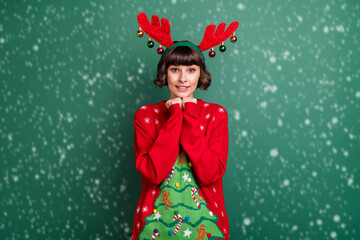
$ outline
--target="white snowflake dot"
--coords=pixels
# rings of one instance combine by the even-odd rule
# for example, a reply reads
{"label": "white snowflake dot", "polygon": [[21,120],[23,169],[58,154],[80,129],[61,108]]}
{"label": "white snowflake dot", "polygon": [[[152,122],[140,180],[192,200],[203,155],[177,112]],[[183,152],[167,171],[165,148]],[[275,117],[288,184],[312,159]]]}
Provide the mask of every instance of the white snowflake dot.
{"label": "white snowflake dot", "polygon": [[249,226],[251,222],[250,218],[245,218],[243,221],[243,223],[247,226]]}
{"label": "white snowflake dot", "polygon": [[204,128],[204,126],[202,125],[200,125],[200,129],[203,130]]}
{"label": "white snowflake dot", "polygon": [[142,212],[146,213],[148,211],[148,207],[146,206],[145,205],[142,209]]}
{"label": "white snowflake dot", "polygon": [[207,119],[209,119],[211,115],[209,113],[204,117]]}
{"label": "white snowflake dot", "polygon": [[141,109],[146,109],[146,106],[145,105],[140,108]]}
{"label": "white snowflake dot", "polygon": [[147,117],[144,119],[145,123],[150,123],[150,119],[151,118]]}

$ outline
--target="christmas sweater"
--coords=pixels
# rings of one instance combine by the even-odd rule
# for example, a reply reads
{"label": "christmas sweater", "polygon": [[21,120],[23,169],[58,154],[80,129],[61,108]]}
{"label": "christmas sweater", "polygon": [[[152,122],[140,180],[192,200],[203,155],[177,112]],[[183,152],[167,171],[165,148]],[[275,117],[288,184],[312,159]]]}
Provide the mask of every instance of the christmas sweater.
{"label": "christmas sweater", "polygon": [[205,102],[201,99],[197,99],[197,103],[186,102],[183,111],[178,103],[167,108],[164,100],[157,104],[145,105],[139,108],[135,113],[133,123],[135,130],[134,144],[136,169],[142,174],[142,190],[137,206],[134,219],[132,240],[141,239],[194,239],[198,240],[209,239],[229,239],[229,225],[224,203],[222,177],[226,170],[228,150],[228,118],[226,110],[218,104]]}

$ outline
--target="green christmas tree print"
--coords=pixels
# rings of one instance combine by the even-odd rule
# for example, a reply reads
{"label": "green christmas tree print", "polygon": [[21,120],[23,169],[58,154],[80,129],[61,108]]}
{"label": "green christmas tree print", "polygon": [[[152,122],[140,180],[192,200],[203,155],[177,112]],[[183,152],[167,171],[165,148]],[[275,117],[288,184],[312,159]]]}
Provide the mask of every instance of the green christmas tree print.
{"label": "green christmas tree print", "polygon": [[160,194],[154,204],[154,210],[152,214],[145,218],[145,224],[139,236],[139,240],[168,239],[196,239],[200,240],[204,239],[224,239],[224,236],[217,225],[218,217],[207,208],[207,203],[203,197],[198,192],[199,187],[195,181],[192,172],[191,165],[184,150],[181,149],[174,166],[168,177],[160,186]]}

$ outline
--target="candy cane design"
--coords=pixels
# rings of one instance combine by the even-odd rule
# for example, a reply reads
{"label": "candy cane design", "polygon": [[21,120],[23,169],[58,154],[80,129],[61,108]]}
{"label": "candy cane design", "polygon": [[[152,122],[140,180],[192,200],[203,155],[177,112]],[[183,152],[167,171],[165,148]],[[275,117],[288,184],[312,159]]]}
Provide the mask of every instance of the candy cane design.
{"label": "candy cane design", "polygon": [[167,180],[167,184],[168,184],[171,178],[174,173],[174,169],[175,170],[173,166],[170,174],[170,175]]}
{"label": "candy cane design", "polygon": [[199,204],[194,195],[194,193],[198,194],[198,193],[195,187],[194,186],[191,190],[192,195],[193,199],[196,204],[198,208],[200,208]]}
{"label": "candy cane design", "polygon": [[181,226],[182,222],[182,218],[180,214],[178,214],[174,216],[173,219],[174,220],[179,219],[179,222],[174,232],[174,234],[175,236]]}
{"label": "candy cane design", "polygon": [[156,236],[160,237],[159,233],[154,233],[152,236],[152,240],[156,240],[155,239]]}

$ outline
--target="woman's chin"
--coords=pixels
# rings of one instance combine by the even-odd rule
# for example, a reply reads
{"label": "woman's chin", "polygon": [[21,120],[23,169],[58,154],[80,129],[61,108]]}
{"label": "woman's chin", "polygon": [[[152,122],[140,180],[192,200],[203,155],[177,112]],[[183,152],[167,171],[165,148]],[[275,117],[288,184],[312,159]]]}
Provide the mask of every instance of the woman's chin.
{"label": "woman's chin", "polygon": [[171,98],[180,98],[191,97],[193,96],[192,93],[188,92],[173,92],[172,90],[171,95],[172,96],[174,96]]}
{"label": "woman's chin", "polygon": [[187,93],[177,93],[176,96],[182,98],[191,96],[191,94]]}

